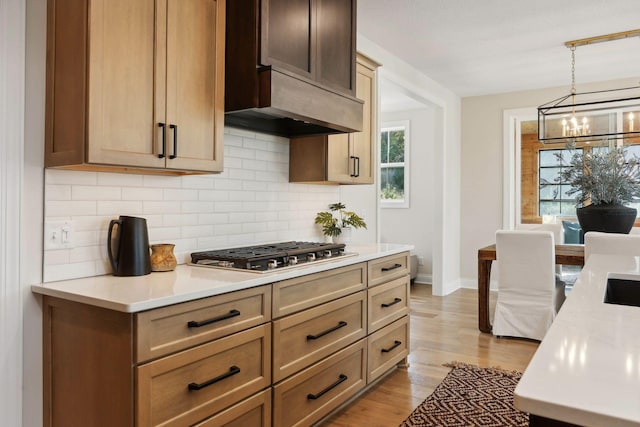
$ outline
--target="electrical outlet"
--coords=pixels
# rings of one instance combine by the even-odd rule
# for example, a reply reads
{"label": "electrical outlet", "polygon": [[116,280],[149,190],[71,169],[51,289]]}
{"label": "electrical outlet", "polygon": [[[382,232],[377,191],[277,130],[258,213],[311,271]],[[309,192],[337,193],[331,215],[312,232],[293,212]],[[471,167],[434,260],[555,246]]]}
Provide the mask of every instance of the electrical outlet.
{"label": "electrical outlet", "polygon": [[418,257],[418,265],[420,266],[424,266],[424,257]]}
{"label": "electrical outlet", "polygon": [[47,250],[66,249],[73,248],[73,222],[69,220],[70,221],[53,221],[45,222],[44,227],[44,249]]}

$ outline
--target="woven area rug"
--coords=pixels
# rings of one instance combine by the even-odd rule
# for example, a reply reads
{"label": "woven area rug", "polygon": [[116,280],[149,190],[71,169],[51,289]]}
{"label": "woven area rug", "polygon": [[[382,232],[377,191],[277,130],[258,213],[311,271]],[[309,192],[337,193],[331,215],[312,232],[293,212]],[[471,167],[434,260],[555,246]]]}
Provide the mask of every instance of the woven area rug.
{"label": "woven area rug", "polygon": [[528,426],[528,414],[516,410],[513,405],[513,392],[523,373],[515,371],[507,371],[496,368],[481,368],[477,366],[461,363],[453,363],[444,365],[453,368],[429,397],[417,407],[400,427],[420,427],[433,426],[443,427],[466,426]]}

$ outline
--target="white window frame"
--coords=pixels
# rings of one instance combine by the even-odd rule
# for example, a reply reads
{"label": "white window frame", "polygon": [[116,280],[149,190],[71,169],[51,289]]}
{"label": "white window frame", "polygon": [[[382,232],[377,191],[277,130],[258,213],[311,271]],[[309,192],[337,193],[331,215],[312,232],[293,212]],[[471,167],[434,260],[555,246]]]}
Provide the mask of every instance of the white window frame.
{"label": "white window frame", "polygon": [[[380,198],[380,208],[410,208],[409,198],[410,200],[410,120],[403,120],[401,121],[385,122],[381,124],[380,133],[392,130],[404,129],[404,138],[405,142],[404,147],[404,163],[386,163],[384,164],[390,167],[404,167],[404,198],[401,200],[387,200]],[[379,167],[380,177],[379,187],[381,187],[382,181],[382,177],[383,163],[380,161]],[[380,148],[382,143],[382,139],[380,136]]]}

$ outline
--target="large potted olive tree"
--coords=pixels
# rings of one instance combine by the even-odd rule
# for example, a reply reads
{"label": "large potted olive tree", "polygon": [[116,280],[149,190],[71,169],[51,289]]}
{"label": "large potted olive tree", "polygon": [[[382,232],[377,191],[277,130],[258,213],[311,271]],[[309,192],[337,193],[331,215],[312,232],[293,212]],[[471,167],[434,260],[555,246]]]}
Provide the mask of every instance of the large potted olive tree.
{"label": "large potted olive tree", "polygon": [[635,155],[630,155],[625,147],[612,147],[607,150],[603,149],[574,151],[568,165],[565,164],[557,179],[558,182],[570,184],[572,188],[566,193],[571,196],[575,194],[578,220],[584,232],[593,231],[616,233],[629,233],[633,225],[637,215],[636,209],[624,205],[630,202],[640,200],[640,159]]}

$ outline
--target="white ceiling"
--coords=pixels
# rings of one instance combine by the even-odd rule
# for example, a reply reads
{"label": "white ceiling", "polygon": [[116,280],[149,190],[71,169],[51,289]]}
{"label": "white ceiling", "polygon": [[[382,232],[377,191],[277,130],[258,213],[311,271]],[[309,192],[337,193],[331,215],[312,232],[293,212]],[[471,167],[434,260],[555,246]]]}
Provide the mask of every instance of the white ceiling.
{"label": "white ceiling", "polygon": [[[640,28],[640,0],[359,0],[358,5],[358,31],[368,39],[391,52],[428,76],[463,97],[567,85],[567,92],[571,81],[571,63],[570,50],[563,45],[567,41]],[[640,36],[627,39],[578,47],[576,51],[576,85],[579,92],[582,83],[640,76]]]}

